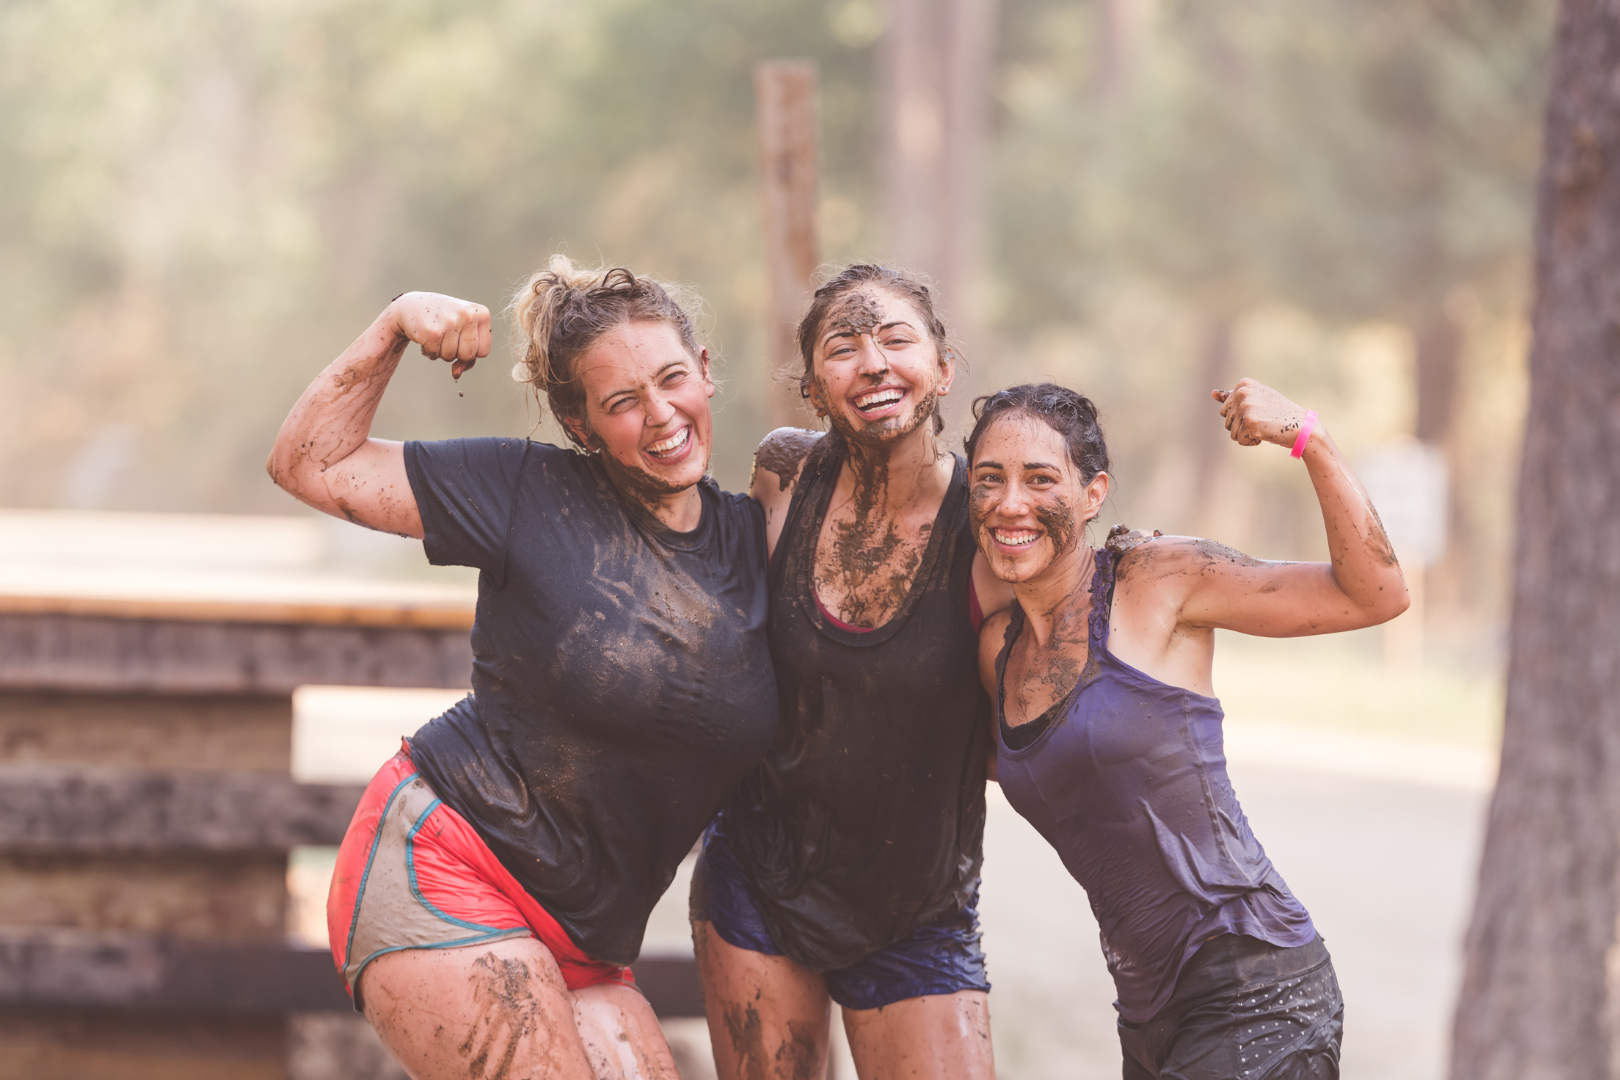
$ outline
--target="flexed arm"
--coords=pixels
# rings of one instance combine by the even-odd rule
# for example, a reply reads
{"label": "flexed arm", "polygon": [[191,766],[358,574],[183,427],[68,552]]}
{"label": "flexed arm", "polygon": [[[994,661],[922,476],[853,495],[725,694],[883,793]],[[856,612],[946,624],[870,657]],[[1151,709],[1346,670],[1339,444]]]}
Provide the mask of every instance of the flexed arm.
{"label": "flexed arm", "polygon": [[[1320,423],[1310,432],[1302,456],[1320,503],[1331,556],[1331,563],[1285,563],[1254,560],[1209,541],[1179,540],[1174,543],[1189,572],[1178,620],[1183,626],[1210,626],[1267,636],[1297,636],[1355,629],[1387,621],[1406,609],[1410,601],[1397,559],[1369,497]],[[1245,378],[1231,392],[1214,392],[1232,439],[1248,447],[1268,443],[1293,448],[1307,411],[1269,387]]]}
{"label": "flexed arm", "polygon": [[309,385],[282,425],[265,467],[274,482],[299,500],[322,511],[374,529],[417,538],[424,536],[420,514],[405,472],[403,444],[368,437],[380,399],[406,348],[415,341],[427,357],[449,361],[453,376],[458,378],[491,348],[490,314],[484,306],[433,293],[406,293],[391,303],[364,333]]}

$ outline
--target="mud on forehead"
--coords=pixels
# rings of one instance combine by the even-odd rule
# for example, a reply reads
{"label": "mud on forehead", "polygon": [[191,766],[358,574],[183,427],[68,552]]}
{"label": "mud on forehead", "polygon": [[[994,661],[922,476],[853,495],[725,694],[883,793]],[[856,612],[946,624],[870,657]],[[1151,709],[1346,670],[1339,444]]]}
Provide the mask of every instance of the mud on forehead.
{"label": "mud on forehead", "polygon": [[883,321],[884,305],[879,292],[863,289],[857,289],[843,295],[831,305],[823,319],[820,336],[824,339],[829,333],[871,334]]}

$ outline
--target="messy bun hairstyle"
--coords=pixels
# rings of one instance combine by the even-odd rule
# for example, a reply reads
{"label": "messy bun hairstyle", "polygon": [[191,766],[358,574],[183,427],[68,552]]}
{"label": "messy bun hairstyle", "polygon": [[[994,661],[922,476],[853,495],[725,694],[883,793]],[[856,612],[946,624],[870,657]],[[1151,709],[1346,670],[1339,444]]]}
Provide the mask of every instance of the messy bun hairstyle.
{"label": "messy bun hairstyle", "polygon": [[1110,470],[1110,459],[1094,402],[1077,392],[1051,383],[1019,385],[976,399],[972,409],[975,425],[964,444],[971,468],[976,446],[992,422],[1004,415],[1019,414],[1040,419],[1062,436],[1070,459],[1079,471],[1083,482],[1088,483],[1098,474]]}
{"label": "messy bun hairstyle", "polygon": [[671,327],[695,361],[701,353],[692,313],[700,308],[698,300],[679,287],[622,268],[581,268],[563,254],[554,254],[546,269],[534,273],[513,298],[508,310],[514,321],[519,359],[512,369],[512,378],[542,394],[570,440],[583,449],[592,449],[567,421],[586,422],[585,394],[576,369],[578,358],[610,330],[631,322],[662,322]]}

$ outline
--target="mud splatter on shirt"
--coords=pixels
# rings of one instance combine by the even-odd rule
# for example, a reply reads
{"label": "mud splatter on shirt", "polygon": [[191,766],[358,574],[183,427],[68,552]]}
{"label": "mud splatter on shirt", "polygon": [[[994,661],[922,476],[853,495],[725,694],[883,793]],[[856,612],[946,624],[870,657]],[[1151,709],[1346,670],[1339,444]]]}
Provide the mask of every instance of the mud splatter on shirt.
{"label": "mud splatter on shirt", "polygon": [[412,759],[441,798],[468,819],[499,859],[586,953],[599,960],[626,964],[638,956],[648,914],[719,805],[767,748],[777,725],[776,687],[767,643],[764,523],[758,504],[703,482],[701,524],[690,533],[675,533],[618,493],[594,457],[516,438],[406,443],[407,472],[422,515],[427,556],[434,563],[475,566],[481,571],[473,645],[473,694],[419,731],[411,741]]}
{"label": "mud splatter on shirt", "polygon": [[780,692],[781,728],[762,766],[746,781],[724,814],[727,840],[747,871],[770,935],[782,952],[814,971],[845,967],[909,935],[920,926],[970,904],[978,883],[985,813],[985,759],[990,746],[989,704],[976,675],[977,636],[970,622],[968,592],[974,548],[967,521],[967,470],[960,458],[909,590],[896,612],[882,625],[864,632],[842,629],[818,608],[813,585],[815,545],[846,452],[840,439],[828,436],[805,461],[771,570],[770,645]]}

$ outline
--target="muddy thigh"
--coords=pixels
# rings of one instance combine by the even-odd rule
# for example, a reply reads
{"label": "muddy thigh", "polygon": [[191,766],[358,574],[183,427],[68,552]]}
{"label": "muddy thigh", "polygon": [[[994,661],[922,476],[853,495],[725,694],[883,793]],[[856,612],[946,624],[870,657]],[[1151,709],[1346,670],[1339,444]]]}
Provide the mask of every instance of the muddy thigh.
{"label": "muddy thigh", "polygon": [[[551,953],[534,939],[520,938],[461,948],[404,950],[379,957],[367,967],[359,980],[366,1016],[392,1055],[415,1080],[591,1080],[636,1075],[616,1069],[600,1073],[594,1068],[576,1018],[575,996],[568,991]],[[664,1073],[640,1074],[664,1080]]]}
{"label": "muddy thigh", "polygon": [[695,948],[703,987],[704,1001],[719,1080],[821,1080],[826,1074],[831,1003],[823,979],[784,956],[771,956],[732,946],[715,934],[709,921],[693,922]]}
{"label": "muddy thigh", "polygon": [[843,1011],[845,1026],[858,1074],[864,1080],[993,1080],[995,1074],[990,1029],[987,992],[968,989],[954,993],[913,998],[875,1009]]}

